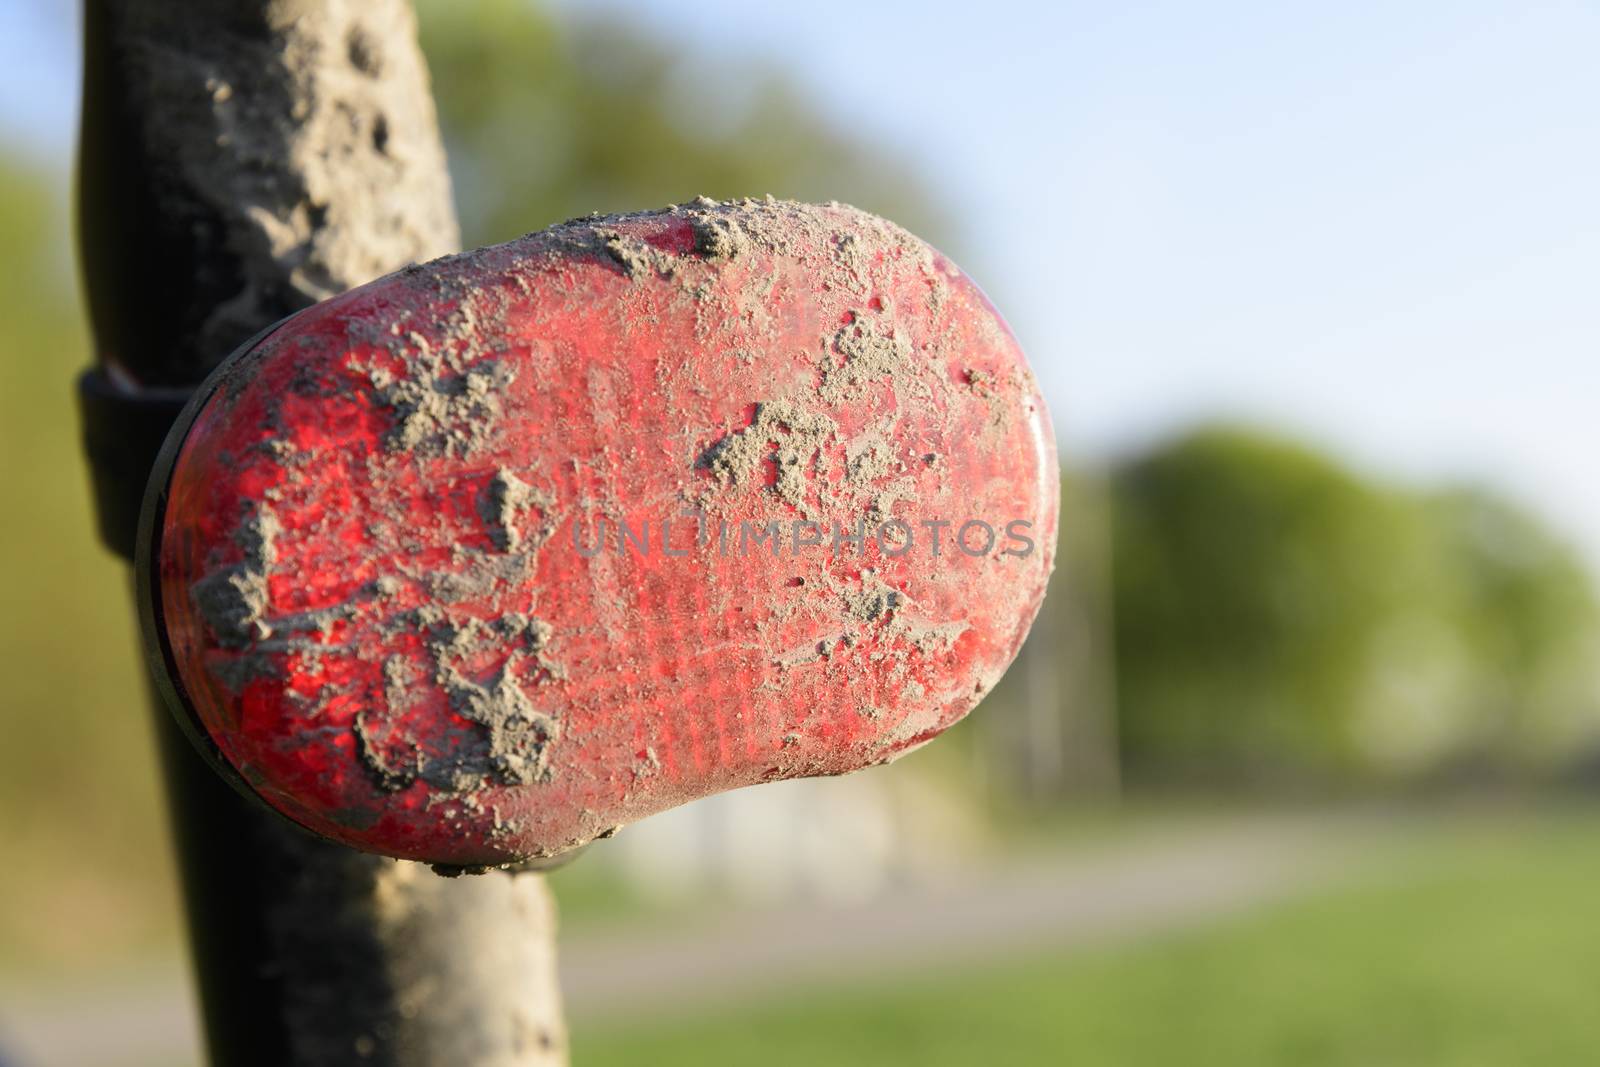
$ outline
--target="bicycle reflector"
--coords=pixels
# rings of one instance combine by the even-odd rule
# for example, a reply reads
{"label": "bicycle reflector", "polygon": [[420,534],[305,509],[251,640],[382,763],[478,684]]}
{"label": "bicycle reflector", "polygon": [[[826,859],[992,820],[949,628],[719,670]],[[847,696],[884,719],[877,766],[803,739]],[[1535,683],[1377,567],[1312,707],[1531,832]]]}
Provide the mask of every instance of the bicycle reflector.
{"label": "bicycle reflector", "polygon": [[837,774],[888,761],[926,742],[968,713],[1014,657],[1044,594],[1057,532],[1058,468],[1048,417],[1018,345],[977,288],[942,256],[896,226],[845,206],[703,199],[657,212],[576,220],[512,242],[408,268],[294,315],[240,348],[208,379],[169,436],[146,497],[138,553],[146,644],[167,700],[193,741],[233,783],[308,829],[359,849],[455,867],[493,866],[558,855],[657,811],[716,792],[775,779]]}

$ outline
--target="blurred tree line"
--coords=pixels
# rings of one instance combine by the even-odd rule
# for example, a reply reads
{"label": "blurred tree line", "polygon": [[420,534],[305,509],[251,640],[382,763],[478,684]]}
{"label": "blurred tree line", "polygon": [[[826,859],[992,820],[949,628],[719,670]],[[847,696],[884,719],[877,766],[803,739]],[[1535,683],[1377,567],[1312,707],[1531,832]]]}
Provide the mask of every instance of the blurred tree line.
{"label": "blurred tree line", "polygon": [[422,42],[434,79],[466,245],[504,241],[575,216],[656,208],[704,194],[716,198],[771,195],[807,201],[842,200],[893,219],[942,246],[953,236],[924,185],[903,164],[819,115],[783,76],[757,61],[684,55],[628,23],[593,17],[572,25],[559,22],[529,0],[417,0]]}
{"label": "blurred tree line", "polygon": [[[1034,639],[972,727],[982,731],[995,782],[1036,797],[1165,782],[1218,784],[1353,780],[1477,767],[1551,768],[1587,742],[1595,718],[1592,643],[1595,612],[1588,579],[1571,553],[1529,517],[1485,492],[1411,493],[1373,484],[1306,448],[1241,430],[1211,429],[1168,443],[1105,473],[1067,473],[1061,563]],[[64,175],[12,155],[0,161],[0,437],[0,491],[9,504],[0,539],[8,601],[0,620],[0,659],[7,682],[0,762],[0,840],[10,861],[0,884],[0,961],[65,964],[89,956],[103,963],[169,937],[173,913],[131,616],[119,565],[93,543],[70,380],[90,356],[73,290]],[[502,240],[577,214],[651,207],[703,193],[846,200],[896,219],[959,256],[959,232],[904,165],[814,113],[781,77],[755,67],[686,56],[632,28],[589,20],[568,26],[523,0],[421,0],[419,13],[469,245]]]}
{"label": "blurred tree line", "polygon": [[1098,477],[1071,473],[1064,480],[1060,563],[1033,639],[995,694],[985,719],[992,747],[1013,763],[1014,777],[1001,790],[1036,800],[1129,787],[1312,791],[1366,784],[1547,782],[1583,771],[1600,748],[1600,617],[1591,580],[1576,552],[1530,515],[1487,489],[1407,489],[1366,478],[1310,447],[1261,430],[1219,425],[1202,427],[1123,460]]}

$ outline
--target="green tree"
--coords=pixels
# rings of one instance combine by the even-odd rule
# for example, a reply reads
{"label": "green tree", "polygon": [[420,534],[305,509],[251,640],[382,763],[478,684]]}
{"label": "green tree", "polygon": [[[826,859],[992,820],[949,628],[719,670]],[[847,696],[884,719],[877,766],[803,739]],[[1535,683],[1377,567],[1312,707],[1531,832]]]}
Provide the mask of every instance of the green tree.
{"label": "green tree", "polygon": [[1309,449],[1236,429],[1210,428],[1167,445],[1126,465],[1115,477],[1115,637],[1122,751],[1134,776],[1259,777],[1334,771],[1355,763],[1351,707],[1360,694],[1367,639],[1388,613],[1414,551],[1404,513],[1394,502]]}
{"label": "green tree", "polygon": [[1457,601],[1462,646],[1472,665],[1473,684],[1460,696],[1469,733],[1467,753],[1475,759],[1537,767],[1561,765],[1593,743],[1600,724],[1600,674],[1597,670],[1597,608],[1589,575],[1575,551],[1528,514],[1484,489],[1458,489],[1434,495],[1425,503],[1437,527],[1441,555],[1458,576]]}
{"label": "green tree", "polygon": [[569,28],[526,0],[424,0],[419,5],[421,39],[433,76],[466,242],[470,245],[506,240],[573,216],[659,207],[703,194],[719,198],[771,195],[804,200],[842,200],[890,218],[939,243],[945,240],[921,184],[904,167],[821,118],[781,75],[748,63],[684,54],[628,25],[591,18]]}
{"label": "green tree", "polygon": [[1461,760],[1470,752],[1504,766],[1516,763],[1532,726],[1571,742],[1595,693],[1571,666],[1591,638],[1595,596],[1579,563],[1531,518],[1485,494],[1414,494],[1370,483],[1307,447],[1246,430],[1210,427],[1162,445],[1124,465],[1114,477],[1115,638],[1120,744],[1132,779],[1320,783],[1365,774],[1416,774]]}
{"label": "green tree", "polygon": [[1594,593],[1578,559],[1531,517],[1485,492],[1417,493],[1371,483],[1306,446],[1240,428],[1208,427],[1158,447],[1122,466],[1114,476],[1114,620],[1120,744],[1132,780],[1324,784],[1363,777],[1425,774],[1468,763],[1505,772],[1569,758],[1594,721]]}

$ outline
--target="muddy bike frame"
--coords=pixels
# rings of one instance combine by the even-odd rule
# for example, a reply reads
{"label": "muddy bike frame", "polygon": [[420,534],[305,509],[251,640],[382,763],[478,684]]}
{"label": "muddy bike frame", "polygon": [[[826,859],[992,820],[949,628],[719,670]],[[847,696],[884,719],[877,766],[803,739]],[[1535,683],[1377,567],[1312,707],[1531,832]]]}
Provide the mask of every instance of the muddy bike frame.
{"label": "muddy bike frame", "polygon": [[[414,106],[390,108],[391,137],[434,148],[439,174],[422,176],[418,212],[454,241],[454,224],[433,119],[422,68],[405,0],[213,0],[87,0],[84,12],[84,79],[78,167],[79,244],[97,359],[79,381],[80,407],[102,541],[130,563],[144,485],[169,428],[206,371],[243,339],[311,301],[294,285],[295,257],[262,256],[260,214],[273,208],[201,187],[196,171],[259,184],[262,168],[293,184],[296,164],[290,151],[310,113],[284,86],[317,89],[316,56],[352,57],[356,30],[375,36],[394,66],[374,90]],[[535,873],[442,880],[420,867],[355,852],[308,835],[238,795],[197,754],[158,700],[148,698],[164,777],[209,1058],[218,1067],[368,1063],[427,1067],[472,1064],[534,1067],[565,1062],[565,1036],[554,975],[553,918],[543,881]],[[405,265],[375,242],[357,249],[382,272]],[[254,84],[270,90],[226,108],[231,87]],[[362,211],[361,203],[322,204],[322,215]],[[217,308],[232,307],[218,344]]]}

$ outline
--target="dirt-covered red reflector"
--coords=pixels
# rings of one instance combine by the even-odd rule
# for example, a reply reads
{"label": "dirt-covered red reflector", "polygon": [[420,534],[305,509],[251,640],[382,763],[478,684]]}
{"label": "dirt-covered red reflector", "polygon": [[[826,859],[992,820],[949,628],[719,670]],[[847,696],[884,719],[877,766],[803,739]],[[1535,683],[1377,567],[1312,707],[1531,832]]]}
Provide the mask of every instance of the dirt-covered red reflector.
{"label": "dirt-covered red reflector", "polygon": [[903,229],[845,206],[703,201],[658,212],[575,221],[502,245],[407,269],[302,312],[229,361],[210,381],[146,515],[152,623],[181,710],[219,758],[271,806],[318,833],[369,851],[451,865],[489,865],[558,854],[687,799],[767,780],[841,773],[889,760],[925,742],[968,713],[1014,657],[1043,594],[1056,536],[1058,471],[1049,420],[1020,350],[995,311],[956,267]]}

